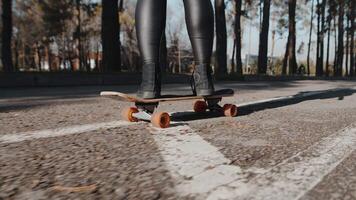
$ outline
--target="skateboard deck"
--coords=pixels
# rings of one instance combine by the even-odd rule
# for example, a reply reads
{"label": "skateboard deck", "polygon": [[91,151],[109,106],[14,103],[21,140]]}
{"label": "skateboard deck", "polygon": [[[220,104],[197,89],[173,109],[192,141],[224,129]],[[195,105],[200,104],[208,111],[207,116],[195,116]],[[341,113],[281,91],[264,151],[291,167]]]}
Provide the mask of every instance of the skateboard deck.
{"label": "skateboard deck", "polygon": [[107,91],[101,92],[101,96],[110,98],[122,101],[130,102],[147,104],[171,101],[193,100],[196,99],[214,99],[232,96],[234,95],[234,91],[230,89],[223,89],[225,90],[220,90],[216,91],[213,95],[209,96],[205,96],[187,95],[164,95],[159,98],[155,99],[145,99],[119,92]]}
{"label": "skateboard deck", "polygon": [[181,95],[164,95],[159,98],[155,99],[145,99],[141,98],[131,95],[119,92],[109,91],[105,91],[101,92],[100,96],[111,98],[120,101],[135,103],[135,107],[128,107],[122,110],[122,117],[126,120],[131,122],[144,121],[150,121],[155,127],[162,128],[169,128],[171,119],[169,114],[165,112],[154,112],[158,106],[160,102],[169,102],[189,100],[197,100],[194,104],[194,111],[197,113],[206,113],[207,111],[220,113],[228,117],[235,117],[237,114],[237,107],[232,104],[225,104],[224,106],[220,106],[219,103],[224,97],[229,97],[234,96],[234,91],[230,89],[225,89],[216,91],[213,95],[209,96]]}

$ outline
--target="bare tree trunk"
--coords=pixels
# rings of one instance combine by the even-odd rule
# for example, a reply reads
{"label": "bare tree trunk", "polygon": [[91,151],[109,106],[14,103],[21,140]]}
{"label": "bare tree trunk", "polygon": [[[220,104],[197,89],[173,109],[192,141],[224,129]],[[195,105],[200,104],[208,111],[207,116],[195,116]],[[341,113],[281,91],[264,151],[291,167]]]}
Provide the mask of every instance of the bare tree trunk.
{"label": "bare tree trunk", "polygon": [[326,2],[327,4],[326,0],[322,0],[322,6],[321,13],[322,11],[321,18],[321,31],[320,48],[320,75],[322,76],[324,73],[323,68],[324,70],[324,53],[325,47],[324,49],[325,30],[325,18]]}
{"label": "bare tree trunk", "polygon": [[12,58],[11,44],[12,38],[12,0],[3,0],[2,3],[2,26],[3,24],[2,33],[2,60],[3,68],[4,72],[13,72],[14,68]]}
{"label": "bare tree trunk", "polygon": [[311,49],[312,33],[313,28],[314,12],[314,1],[316,0],[312,0],[311,16],[310,23],[309,40],[308,44],[307,61],[307,74],[310,75],[310,53]]}
{"label": "bare tree trunk", "polygon": [[296,74],[297,70],[296,51],[296,23],[295,19],[296,15],[296,0],[290,0],[288,1],[289,13],[289,32],[287,45],[286,54],[284,58],[283,66],[283,70],[284,74],[288,63],[289,74]]}
{"label": "bare tree trunk", "polygon": [[339,0],[339,8],[338,15],[339,13],[338,26],[338,41],[337,60],[337,71],[336,75],[338,76],[342,76],[343,69],[342,71],[343,66],[344,48],[344,9],[344,0]]}
{"label": "bare tree trunk", "polygon": [[273,60],[274,55],[275,45],[275,38],[276,32],[274,29],[272,32],[272,41],[271,54],[270,56]]}
{"label": "bare tree trunk", "polygon": [[329,70],[329,62],[330,56],[329,58],[330,54],[330,43],[331,27],[331,19],[330,12],[327,20],[328,22],[328,28],[327,43],[327,48],[326,63],[326,68],[325,75],[328,76],[329,76],[330,71]]}
{"label": "bare tree trunk", "polygon": [[242,67],[241,52],[241,46],[242,48],[241,41],[241,15],[242,9],[241,11],[242,4],[242,0],[235,0],[236,4],[235,5],[235,12],[236,10],[235,17],[235,26],[234,30],[236,39],[236,73],[241,76],[243,75]]}
{"label": "bare tree trunk", "polygon": [[268,60],[268,41],[269,29],[270,11],[270,7],[271,1],[269,0],[264,0],[263,3],[263,19],[262,26],[260,34],[259,48],[258,65],[258,73],[261,74],[266,74],[267,70]]}
{"label": "bare tree trunk", "polygon": [[235,59],[236,45],[236,39],[234,39],[233,47],[232,52],[231,65],[231,69],[230,73],[234,73],[236,72]]}
{"label": "bare tree trunk", "polygon": [[225,7],[225,1],[223,0],[215,0],[215,9],[216,29],[216,48],[217,72],[219,75],[223,75],[227,74],[227,30],[226,26]]}
{"label": "bare tree trunk", "polygon": [[282,70],[282,74],[285,75],[287,74],[288,56],[290,55],[288,55],[289,53],[289,40],[290,40],[288,36],[286,48],[285,51],[285,53],[283,61]]}
{"label": "bare tree trunk", "polygon": [[317,0],[317,31],[317,40],[316,57],[316,61],[315,65],[316,71],[316,76],[320,76],[320,34],[321,30],[320,26],[321,22],[321,15],[320,2],[321,1]]}
{"label": "bare tree trunk", "polygon": [[355,54],[354,50],[355,46],[355,39],[354,41],[355,33],[354,35],[355,27],[355,14],[356,10],[355,5],[356,4],[354,0],[351,0],[350,3],[351,4],[350,9],[350,19],[351,23],[350,32],[350,75],[352,76],[356,75],[355,57]]}
{"label": "bare tree trunk", "polygon": [[347,21],[346,30],[346,40],[345,55],[346,53],[345,58],[345,71],[346,69],[345,74],[347,76],[349,76],[349,64],[348,66],[349,62],[348,64],[349,56],[349,35],[350,33],[349,28],[350,30],[349,23],[349,19],[345,20]]}
{"label": "bare tree trunk", "polygon": [[121,71],[121,65],[120,42],[120,30],[119,23],[120,25],[118,14],[119,9],[117,0],[102,0],[102,31],[101,38],[102,36],[103,58],[103,71]]}
{"label": "bare tree trunk", "polygon": [[82,46],[82,42],[81,23],[81,0],[76,0],[77,18],[76,36],[77,50],[76,55],[78,59],[78,68],[79,70],[84,71],[83,52]]}
{"label": "bare tree trunk", "polygon": [[319,6],[318,13],[318,33],[317,55],[316,74],[318,76],[322,76],[323,74],[323,70],[324,52],[324,41],[325,23],[325,14],[326,0],[322,0],[322,2],[320,5],[318,0],[318,4]]}
{"label": "bare tree trunk", "polygon": [[334,16],[334,24],[333,22],[334,26],[334,46],[335,46],[334,50],[335,50],[334,54],[334,58],[333,73],[334,76],[337,76],[337,50],[338,52],[337,43],[337,35],[336,20],[336,16]]}

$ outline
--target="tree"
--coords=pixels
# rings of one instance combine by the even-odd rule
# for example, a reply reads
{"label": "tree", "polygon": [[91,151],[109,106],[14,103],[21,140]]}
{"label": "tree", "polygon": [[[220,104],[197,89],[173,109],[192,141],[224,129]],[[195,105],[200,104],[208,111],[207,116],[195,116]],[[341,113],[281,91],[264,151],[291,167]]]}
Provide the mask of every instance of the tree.
{"label": "tree", "polygon": [[261,74],[266,74],[267,70],[268,60],[268,41],[269,29],[270,11],[270,7],[271,1],[269,0],[263,0],[263,16],[262,27],[260,33],[259,49],[258,64],[258,73]]}
{"label": "tree", "polygon": [[[77,50],[76,55],[78,59],[78,68],[82,70],[84,64],[83,61],[82,41],[81,22],[81,0],[76,0],[77,24],[75,35],[76,41]],[[89,71],[91,70],[87,68],[86,70]]]}
{"label": "tree", "polygon": [[[13,34],[13,47],[12,51],[14,54],[15,68],[18,69],[23,68],[20,70],[29,70],[30,68],[35,69],[41,71],[44,69],[42,64],[46,61],[43,55],[43,43],[42,41],[45,36],[45,32],[43,24],[43,12],[37,1],[33,0],[17,0],[14,5],[16,6],[13,10],[13,29],[16,30]],[[25,50],[30,46],[30,52]]]}
{"label": "tree", "polygon": [[[168,72],[168,53],[167,46],[166,29],[166,21],[165,21],[163,30],[164,30],[162,35],[160,44],[159,61],[161,69],[161,72]],[[166,9],[164,14],[165,16],[166,14]],[[121,0],[121,4],[123,1],[124,0]],[[164,6],[167,7],[167,5]],[[122,5],[121,6],[122,8]]]}
{"label": "tree", "polygon": [[327,20],[327,49],[326,62],[326,66],[325,75],[328,76],[330,75],[329,65],[330,55],[330,45],[331,29],[331,24],[333,13],[333,7],[331,5],[333,1],[334,0],[329,0],[328,3],[329,4]]}
{"label": "tree", "polygon": [[60,70],[60,66],[65,63],[70,54],[68,51],[69,45],[67,44],[72,44],[71,39],[75,30],[72,23],[74,15],[73,9],[73,5],[74,1],[70,0],[60,0],[62,1],[54,0],[39,0],[38,2],[40,7],[43,12],[42,16],[44,31],[45,38],[44,39],[45,46],[48,50],[48,59],[49,67],[51,71],[56,71]]}
{"label": "tree", "polygon": [[346,62],[347,75],[351,76],[355,75],[354,62],[354,29],[355,21],[354,16],[356,11],[355,10],[355,2],[352,0],[348,0],[346,4],[347,10],[347,28],[346,43],[347,41],[346,48]]}
{"label": "tree", "polygon": [[354,0],[350,0],[349,3],[350,3],[349,7],[350,17],[350,54],[350,75],[352,76],[356,75],[355,57],[355,54],[356,52],[354,52],[355,44],[355,39],[354,41],[355,35],[355,14],[356,10],[355,5],[356,4]]}
{"label": "tree", "polygon": [[344,0],[339,0],[338,15],[338,45],[336,57],[336,76],[342,76],[343,59],[344,55],[344,9],[345,3],[344,5]]}
{"label": "tree", "polygon": [[308,44],[307,61],[307,74],[310,75],[310,56],[311,46],[312,34],[313,28],[314,12],[314,1],[316,0],[312,0],[311,11],[310,27],[309,32],[309,40]]}
{"label": "tree", "polygon": [[[120,28],[122,29],[122,33],[119,35],[122,35],[122,53],[123,57],[121,62],[122,62],[123,67],[130,71],[140,71],[142,67],[142,63],[141,65],[140,60],[137,38],[135,32],[135,2],[131,1],[126,1],[125,9],[120,12]],[[164,33],[161,44],[160,53],[160,64],[163,70],[168,71],[167,56],[167,42],[166,33]]]}
{"label": "tree", "polygon": [[[334,47],[335,45],[334,51],[334,55],[333,72],[333,76],[336,76],[337,70],[337,59],[338,43],[337,37],[338,35],[337,30],[336,19],[337,11],[335,11],[335,16],[334,14],[333,19],[334,35]],[[337,7],[336,4],[335,7]]]}
{"label": "tree", "polygon": [[350,32],[349,13],[347,13],[346,16],[347,16],[346,19],[346,25],[345,29],[346,33],[346,45],[344,50],[345,54],[345,76],[349,76],[349,47],[350,46],[349,42],[350,36]]}
{"label": "tree", "polygon": [[323,74],[323,70],[324,52],[324,43],[325,23],[325,14],[326,0],[322,0],[321,4],[320,2],[319,4],[319,0],[318,1],[318,7],[317,11],[318,15],[318,19],[317,38],[317,46],[316,73],[317,76],[322,76]]}
{"label": "tree", "polygon": [[235,53],[236,65],[236,73],[241,76],[243,75],[242,69],[241,50],[242,45],[241,42],[241,23],[242,5],[242,0],[235,0],[235,22],[234,27],[235,41],[236,45],[234,45],[236,49]]}
{"label": "tree", "polygon": [[217,72],[220,76],[221,75],[227,74],[227,32],[226,23],[225,8],[225,4],[224,0],[215,0],[215,11],[216,31],[216,44]]}
{"label": "tree", "polygon": [[12,38],[12,0],[3,0],[2,3],[2,21],[3,25],[2,36],[2,58],[3,70],[6,72],[13,72],[14,68],[12,58],[11,44]]}
{"label": "tree", "polygon": [[102,0],[102,33],[101,38],[102,36],[103,59],[102,63],[104,71],[120,71],[121,69],[120,41],[119,11],[118,2],[117,0]]}
{"label": "tree", "polygon": [[289,70],[289,74],[295,74],[297,71],[296,50],[296,1],[298,0],[288,0],[288,11],[289,21],[288,19],[289,24],[288,26],[289,32],[284,59],[283,62],[283,66],[282,73],[285,74],[287,73],[287,65]]}

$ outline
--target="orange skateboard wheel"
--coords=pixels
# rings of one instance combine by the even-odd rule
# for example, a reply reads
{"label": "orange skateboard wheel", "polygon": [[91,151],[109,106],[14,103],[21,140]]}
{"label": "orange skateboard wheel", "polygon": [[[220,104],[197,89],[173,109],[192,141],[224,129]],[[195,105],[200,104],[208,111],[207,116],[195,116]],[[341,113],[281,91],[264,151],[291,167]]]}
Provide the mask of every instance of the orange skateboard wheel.
{"label": "orange skateboard wheel", "polygon": [[237,116],[238,112],[237,110],[237,106],[232,104],[225,104],[223,107],[224,115],[228,117],[233,117]]}
{"label": "orange skateboard wheel", "polygon": [[138,122],[138,119],[134,117],[133,118],[133,113],[137,113],[140,111],[135,107],[130,107],[123,109],[123,110],[121,114],[124,120],[131,122]]}
{"label": "orange skateboard wheel", "polygon": [[206,102],[204,101],[196,101],[194,105],[194,111],[197,113],[201,113],[206,112],[206,111],[208,108],[208,106]]}
{"label": "orange skateboard wheel", "polygon": [[162,128],[168,128],[170,125],[170,117],[168,113],[162,112],[157,112],[159,113],[154,113],[151,118],[151,122],[155,127]]}

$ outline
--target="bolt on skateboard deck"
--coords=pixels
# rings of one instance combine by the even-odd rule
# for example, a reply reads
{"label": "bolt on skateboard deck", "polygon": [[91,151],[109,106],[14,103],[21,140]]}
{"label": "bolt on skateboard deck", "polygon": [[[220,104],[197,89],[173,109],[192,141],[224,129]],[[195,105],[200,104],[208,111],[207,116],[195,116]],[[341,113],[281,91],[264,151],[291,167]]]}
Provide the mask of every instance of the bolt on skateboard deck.
{"label": "bolt on skateboard deck", "polygon": [[194,104],[193,110],[197,113],[204,113],[208,111],[213,112],[217,112],[228,117],[235,117],[237,114],[237,107],[232,104],[226,104],[220,107],[219,102],[225,97],[230,97],[234,95],[234,91],[231,89],[217,90],[213,95],[209,96],[181,95],[164,95],[159,98],[155,99],[144,99],[134,96],[123,93],[111,91],[105,91],[100,94],[102,97],[106,97],[121,101],[135,103],[135,107],[128,107],[122,110],[122,117],[126,120],[131,122],[144,121],[150,121],[155,127],[162,128],[169,128],[171,119],[169,114],[165,112],[154,112],[158,106],[160,102],[178,101],[193,100],[197,100]]}

